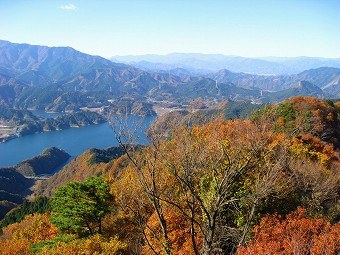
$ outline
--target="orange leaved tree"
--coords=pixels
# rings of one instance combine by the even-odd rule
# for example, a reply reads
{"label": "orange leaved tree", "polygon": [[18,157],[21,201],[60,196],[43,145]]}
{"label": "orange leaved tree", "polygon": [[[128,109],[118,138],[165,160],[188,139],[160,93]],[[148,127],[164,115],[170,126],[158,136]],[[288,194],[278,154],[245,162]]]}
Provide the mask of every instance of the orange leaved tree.
{"label": "orange leaved tree", "polygon": [[281,255],[285,254],[304,255],[308,254],[315,255],[328,254],[326,255],[339,254],[340,250],[340,223],[332,225],[320,217],[316,218],[308,217],[305,209],[298,209],[298,210],[286,216],[285,219],[276,214],[262,218],[260,225],[254,228],[255,235],[253,240],[246,245],[238,249],[237,255],[268,254],[272,254]]}

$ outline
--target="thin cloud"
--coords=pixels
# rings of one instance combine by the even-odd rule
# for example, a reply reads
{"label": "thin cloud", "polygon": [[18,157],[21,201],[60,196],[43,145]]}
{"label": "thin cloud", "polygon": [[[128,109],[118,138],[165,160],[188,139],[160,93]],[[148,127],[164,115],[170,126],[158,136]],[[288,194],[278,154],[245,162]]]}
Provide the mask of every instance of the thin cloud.
{"label": "thin cloud", "polygon": [[77,7],[74,5],[70,3],[65,5],[60,6],[61,9],[72,11],[76,10]]}

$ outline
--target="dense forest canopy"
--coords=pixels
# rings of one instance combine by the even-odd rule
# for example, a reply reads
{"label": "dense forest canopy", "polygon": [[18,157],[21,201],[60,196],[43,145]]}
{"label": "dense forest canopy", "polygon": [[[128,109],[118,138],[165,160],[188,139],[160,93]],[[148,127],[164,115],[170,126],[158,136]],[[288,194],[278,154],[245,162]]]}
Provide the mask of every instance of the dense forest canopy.
{"label": "dense forest canopy", "polygon": [[[336,254],[340,252],[340,206],[339,202],[340,178],[339,148],[340,134],[340,104],[309,97],[294,97],[276,105],[269,105],[254,112],[249,119],[217,120],[205,123],[177,126],[165,135],[159,129],[150,132],[151,145],[141,148],[122,143],[121,148],[125,154],[115,152],[115,157],[110,157],[110,151],[102,152],[91,150],[74,160],[59,173],[59,177],[54,179],[55,189],[43,194],[51,196],[53,206],[46,209],[44,214],[27,215],[23,221],[4,227],[0,245],[1,254],[207,254]],[[127,133],[117,133],[118,139],[124,140]],[[48,187],[41,185],[40,195]],[[63,175],[69,181],[78,181],[65,184]],[[73,209],[64,207],[71,204]]]}

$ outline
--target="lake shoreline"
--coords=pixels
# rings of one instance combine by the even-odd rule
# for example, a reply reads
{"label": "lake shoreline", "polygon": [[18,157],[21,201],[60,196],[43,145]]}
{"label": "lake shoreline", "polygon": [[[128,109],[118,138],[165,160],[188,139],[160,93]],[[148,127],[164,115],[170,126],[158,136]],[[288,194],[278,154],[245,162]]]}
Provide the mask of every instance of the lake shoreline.
{"label": "lake shoreline", "polygon": [[[71,157],[75,157],[81,154],[86,150],[90,148],[96,148],[101,149],[113,146],[117,146],[117,141],[113,131],[109,123],[105,121],[104,123],[82,126],[78,128],[67,128],[56,132],[54,131],[38,133],[16,137],[3,143],[0,143],[0,167],[10,166],[15,165],[24,160],[39,154],[44,149],[50,147],[56,147],[64,150],[69,153]],[[130,128],[136,131],[136,143],[149,144],[149,141],[145,133],[146,131],[155,120],[155,117],[149,117],[143,118],[135,116],[130,116],[122,123],[116,123],[121,124],[125,128]],[[136,124],[138,128],[136,129]]]}
{"label": "lake shoreline", "polygon": [[20,116],[20,119],[16,120],[16,111],[11,118],[1,122],[0,129],[0,143],[5,143],[16,138],[34,134],[39,134],[52,131],[59,131],[71,128],[76,128],[103,123],[107,122],[107,118],[100,114],[92,112],[84,111],[75,112],[71,114],[65,114],[61,113],[55,114],[50,114],[46,112],[42,111],[36,111],[34,112],[26,110],[30,113],[24,116]]}
{"label": "lake shoreline", "polygon": [[[30,135],[38,134],[42,134],[50,132],[59,131],[63,131],[63,130],[79,128],[89,126],[97,125],[102,124],[107,122],[109,121],[105,121],[105,122],[96,123],[87,125],[77,126],[71,125],[68,127],[60,129],[50,130],[43,130],[42,132],[38,132],[26,133],[21,135],[17,135],[13,134],[6,137],[4,137],[0,138],[0,144],[5,143],[11,140],[22,137]],[[15,130],[17,128],[16,126]]]}
{"label": "lake shoreline", "polygon": [[5,143],[13,139],[15,139],[19,137],[16,135],[7,135],[9,136],[1,137],[0,138],[0,144],[3,143]]}

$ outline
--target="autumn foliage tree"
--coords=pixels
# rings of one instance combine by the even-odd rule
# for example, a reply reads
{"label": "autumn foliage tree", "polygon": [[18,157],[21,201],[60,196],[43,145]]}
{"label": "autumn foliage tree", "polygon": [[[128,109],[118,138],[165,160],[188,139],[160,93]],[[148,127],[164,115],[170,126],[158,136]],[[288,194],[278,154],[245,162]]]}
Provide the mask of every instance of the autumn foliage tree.
{"label": "autumn foliage tree", "polygon": [[[234,120],[225,122],[213,122],[200,127],[196,126],[192,129],[187,127],[181,127],[174,131],[170,140],[153,140],[153,144],[145,149],[141,154],[131,157],[132,167],[135,171],[132,177],[136,178],[138,193],[132,189],[126,193],[143,194],[140,201],[135,201],[134,205],[149,204],[153,212],[153,227],[150,226],[150,221],[144,220],[144,227],[147,233],[154,231],[153,235],[158,237],[158,242],[151,242],[145,234],[146,241],[152,251],[156,254],[161,250],[167,254],[177,253],[174,244],[174,239],[170,237],[172,232],[171,223],[172,216],[169,212],[180,215],[190,235],[192,251],[196,254],[208,254],[232,248],[243,243],[251,225],[257,209],[261,204],[263,200],[273,194],[279,194],[283,191],[286,163],[285,158],[287,151],[285,137],[275,136],[267,129],[253,124],[249,121]],[[125,203],[130,210],[138,212],[138,207],[131,208],[131,203]],[[243,221],[235,222],[235,217],[242,217]],[[158,219],[159,228],[155,228],[155,219]],[[132,195],[125,197],[131,200]],[[200,240],[196,239],[199,234]]]}
{"label": "autumn foliage tree", "polygon": [[30,215],[26,216],[22,222],[18,223],[12,224],[3,229],[3,234],[0,238],[0,247],[1,255],[18,255],[16,254],[26,255],[31,254],[30,249],[30,245],[43,241],[52,239],[56,237],[58,233],[58,229],[49,221],[49,213],[41,214]]}
{"label": "autumn foliage tree", "polygon": [[298,209],[298,210],[288,215],[284,218],[276,214],[262,218],[260,225],[256,226],[254,229],[255,236],[247,245],[238,249],[237,255],[274,254],[288,254],[307,255],[305,254],[318,255],[324,254],[331,255],[335,255],[340,253],[340,223],[332,225],[327,221],[320,217],[314,218],[306,215],[306,209]]}
{"label": "autumn foliage tree", "polygon": [[295,209],[298,205],[305,207],[311,213],[317,214],[322,213],[332,221],[336,221],[340,216],[339,195],[340,179],[339,148],[340,130],[340,109],[337,103],[327,100],[323,100],[315,98],[296,96],[274,106],[267,106],[263,109],[254,113],[252,119],[254,123],[268,126],[275,134],[285,134],[289,141],[289,156],[288,158],[290,182],[294,188],[290,196],[291,198],[287,205],[294,205]]}
{"label": "autumn foliage tree", "polygon": [[79,255],[125,255],[129,254],[126,251],[127,245],[119,240],[118,236],[109,237],[109,238],[97,234],[83,239],[75,240],[71,242],[59,242],[55,244],[55,245],[51,247],[47,246],[43,248],[37,255],[62,255],[66,254]]}
{"label": "autumn foliage tree", "polygon": [[338,106],[331,101],[322,100],[312,97],[307,97],[297,96],[286,100],[274,106],[267,106],[261,110],[255,112],[252,117],[252,120],[256,122],[265,120],[266,124],[271,126],[273,131],[288,134],[297,137],[300,135],[304,135],[309,134],[317,138],[326,143],[333,145],[335,149],[340,148],[340,110]]}
{"label": "autumn foliage tree", "polygon": [[[180,255],[194,255],[195,253],[191,240],[190,227],[189,223],[186,218],[182,214],[175,211],[170,208],[167,208],[164,213],[167,221],[168,233],[172,246],[172,253]],[[145,237],[148,241],[148,244],[144,244],[140,253],[144,255],[155,254],[163,254],[163,248],[160,244],[160,240],[163,238],[162,233],[158,219],[154,212],[149,218],[146,223],[147,227],[145,230]],[[195,237],[198,250],[200,249],[202,244],[202,239],[200,233],[198,232]]]}
{"label": "autumn foliage tree", "polygon": [[[29,254],[29,247],[35,247],[36,254],[46,255],[63,254],[142,254],[216,255],[221,254],[333,254],[339,253],[340,183],[339,153],[337,146],[340,107],[330,102],[311,98],[295,97],[274,106],[268,106],[258,112],[249,120],[232,120],[224,121],[220,119],[200,125],[186,125],[178,127],[166,134],[150,132],[151,145],[143,147],[134,145],[128,131],[116,134],[121,147],[118,151],[127,153],[119,158],[107,158],[107,152],[88,152],[74,160],[64,171],[68,173],[57,178],[72,177],[83,182],[72,182],[58,189],[52,201],[54,214],[51,218],[61,231],[57,237],[57,229],[47,218],[41,219],[46,229],[42,229],[33,218],[18,225],[11,225],[5,229],[0,245],[7,253],[11,248],[18,254]],[[104,175],[106,179],[97,177],[84,181],[90,175]],[[72,172],[78,172],[73,177]]]}
{"label": "autumn foliage tree", "polygon": [[[217,121],[194,127],[184,126],[177,128],[165,140],[162,134],[151,135],[152,145],[147,147],[140,153],[133,153],[118,135],[119,139],[132,163],[118,181],[118,187],[130,187],[125,191],[118,192],[119,202],[125,212],[133,217],[137,222],[145,242],[143,248],[147,253],[162,254],[178,254],[182,251],[172,233],[185,233],[190,240],[192,254],[208,254],[231,253],[249,240],[252,227],[267,213],[278,212],[284,214],[296,209],[300,205],[308,206],[308,212],[316,214],[324,211],[332,221],[337,218],[336,202],[339,197],[339,173],[333,163],[337,160],[335,147],[337,142],[329,134],[337,138],[338,112],[336,107],[328,102],[311,98],[295,97],[275,106],[269,106],[254,115],[251,121],[247,120]],[[182,219],[176,230],[172,223],[175,217]]]}

